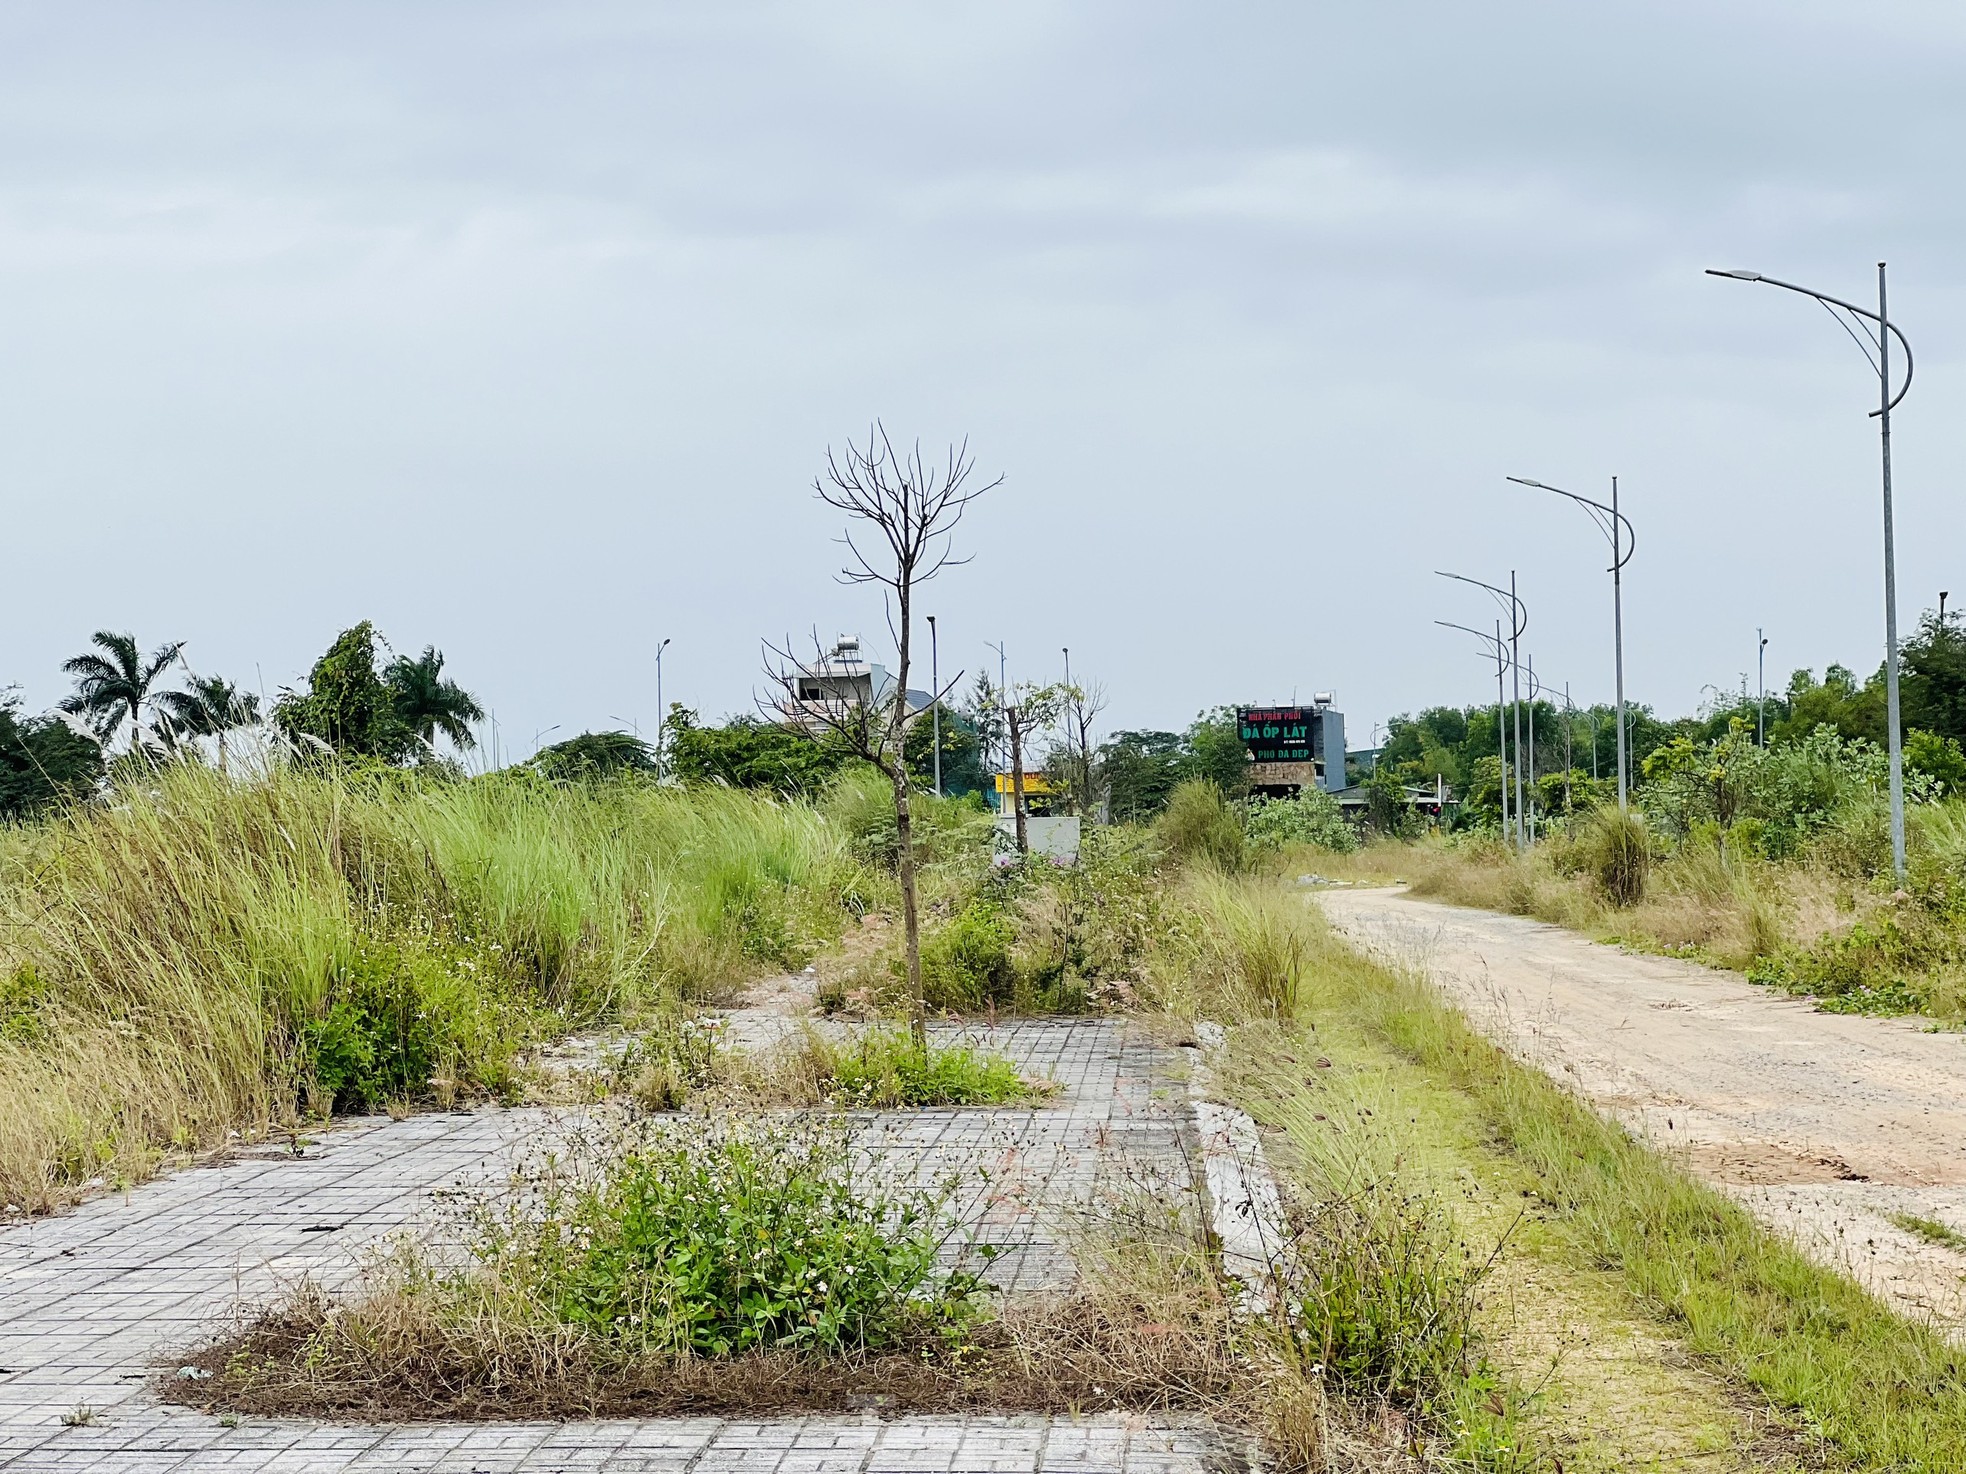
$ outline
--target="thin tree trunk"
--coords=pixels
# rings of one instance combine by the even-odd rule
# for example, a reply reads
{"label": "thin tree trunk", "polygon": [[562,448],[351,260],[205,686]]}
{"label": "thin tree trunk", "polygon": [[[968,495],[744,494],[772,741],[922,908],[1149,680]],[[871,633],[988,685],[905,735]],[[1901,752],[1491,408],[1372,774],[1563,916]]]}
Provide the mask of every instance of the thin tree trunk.
{"label": "thin tree trunk", "polygon": [[902,894],[905,951],[910,995],[912,1037],[917,1048],[926,1049],[926,1004],[920,954],[920,937],[908,772],[905,748],[908,713],[908,682],[910,673],[912,564],[904,562],[896,582],[898,625],[895,705],[890,720],[890,745],[897,826],[899,880]]}
{"label": "thin tree trunk", "polygon": [[926,1048],[926,1006],[921,964],[915,857],[913,851],[911,811],[905,762],[897,760],[894,774],[898,845],[898,864],[904,923],[905,952],[910,994],[910,1028],[916,1047]]}
{"label": "thin tree trunk", "polygon": [[1029,851],[1020,719],[1016,708],[1007,710],[1007,724],[1009,728],[1012,752],[1013,788],[1013,802],[1016,844],[1020,856],[1028,855]]}

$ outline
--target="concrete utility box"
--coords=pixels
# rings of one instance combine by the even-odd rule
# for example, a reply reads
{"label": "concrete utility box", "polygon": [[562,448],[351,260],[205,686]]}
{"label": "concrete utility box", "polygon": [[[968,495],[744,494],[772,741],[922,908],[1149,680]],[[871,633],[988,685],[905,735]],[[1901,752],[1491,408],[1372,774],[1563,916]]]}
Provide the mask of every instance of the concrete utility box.
{"label": "concrete utility box", "polygon": [[[1077,816],[1026,815],[1027,841],[1031,855],[1071,865],[1078,864],[1081,836],[1081,819]],[[1011,813],[995,817],[996,850],[999,855],[1016,855],[1016,819]]]}

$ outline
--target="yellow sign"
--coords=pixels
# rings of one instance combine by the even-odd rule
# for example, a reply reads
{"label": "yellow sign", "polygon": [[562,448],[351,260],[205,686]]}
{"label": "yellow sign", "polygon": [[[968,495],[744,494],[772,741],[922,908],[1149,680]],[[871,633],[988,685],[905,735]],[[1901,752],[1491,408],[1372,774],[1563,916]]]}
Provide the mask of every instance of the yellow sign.
{"label": "yellow sign", "polygon": [[[1026,797],[1051,794],[1056,792],[1041,773],[1025,772],[1023,779],[1023,789]],[[995,777],[996,793],[1007,797],[1015,794],[1015,775],[1008,773],[998,773]]]}

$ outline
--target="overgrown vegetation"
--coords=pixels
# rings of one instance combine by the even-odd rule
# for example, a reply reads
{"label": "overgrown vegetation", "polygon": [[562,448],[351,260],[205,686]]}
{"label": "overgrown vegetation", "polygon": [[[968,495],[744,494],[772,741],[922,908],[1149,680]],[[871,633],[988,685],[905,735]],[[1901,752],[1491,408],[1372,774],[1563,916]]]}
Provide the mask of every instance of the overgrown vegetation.
{"label": "overgrown vegetation", "polygon": [[0,1200],[31,1209],[57,1202],[92,1179],[141,1177],[164,1152],[214,1146],[310,1112],[506,1091],[523,1047],[578,1023],[716,989],[765,968],[801,965],[849,912],[879,896],[882,878],[854,860],[815,810],[748,793],[663,791],[639,784],[555,785],[520,772],[467,781],[393,773],[281,771],[239,782],[191,763],[169,763],[120,788],[115,802],[0,836]]}
{"label": "overgrown vegetation", "polygon": [[[1633,1314],[1663,1320],[1696,1358],[1739,1390],[1780,1410],[1784,1424],[1735,1427],[1749,1462],[1792,1460],[1877,1470],[1936,1471],[1966,1466],[1966,1362],[1937,1328],[1910,1323],[1754,1222],[1731,1198],[1703,1185],[1543,1075],[1487,1042],[1423,981],[1390,972],[1338,945],[1317,917],[1271,882],[1238,881],[1237,905],[1270,916],[1264,933],[1295,924],[1296,1008],[1285,1014],[1274,990],[1225,991],[1174,966],[1160,975],[1159,992],[1176,1011],[1244,1009],[1230,1082],[1252,1111],[1282,1134],[1270,1141],[1321,1229],[1302,1252],[1313,1295],[1303,1320],[1330,1349],[1323,1376],[1345,1375],[1365,1397],[1384,1395],[1471,1467],[1543,1468],[1579,1441],[1615,1448],[1618,1430],[1568,1427],[1530,1393],[1551,1374],[1506,1354],[1514,1331],[1479,1291],[1495,1245],[1521,1241],[1555,1273],[1615,1282]],[[1479,1194],[1468,1186],[1471,1166],[1494,1181]],[[1220,899],[1196,895],[1189,903],[1212,908]]]}

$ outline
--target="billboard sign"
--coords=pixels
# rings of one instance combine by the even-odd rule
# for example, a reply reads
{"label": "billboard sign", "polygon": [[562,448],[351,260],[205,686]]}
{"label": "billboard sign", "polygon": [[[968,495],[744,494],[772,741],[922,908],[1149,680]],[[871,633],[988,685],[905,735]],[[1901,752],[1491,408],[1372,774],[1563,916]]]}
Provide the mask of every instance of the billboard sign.
{"label": "billboard sign", "polygon": [[1319,709],[1293,706],[1245,706],[1236,708],[1239,737],[1256,763],[1312,762],[1317,757],[1315,732],[1321,716]]}

